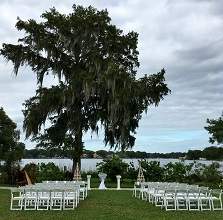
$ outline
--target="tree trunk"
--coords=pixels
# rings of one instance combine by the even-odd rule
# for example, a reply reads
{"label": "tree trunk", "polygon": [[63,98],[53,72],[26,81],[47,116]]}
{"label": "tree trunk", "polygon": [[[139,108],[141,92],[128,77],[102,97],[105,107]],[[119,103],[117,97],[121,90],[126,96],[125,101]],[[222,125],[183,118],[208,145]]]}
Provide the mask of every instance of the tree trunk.
{"label": "tree trunk", "polygon": [[[83,144],[82,140],[83,134],[82,128],[83,130],[83,126],[82,119],[83,121],[82,110],[82,98],[80,97],[78,97],[75,103],[75,108],[74,106],[75,111],[74,111],[76,122],[76,126],[74,134],[74,141],[73,145],[74,149],[73,156],[73,164],[72,169],[73,175],[76,168],[78,162],[79,168],[81,171],[81,157],[83,153]],[[77,88],[79,87],[79,92],[76,93],[81,94],[82,88],[79,86],[83,83],[77,81]],[[75,93],[74,96],[76,95]]]}
{"label": "tree trunk", "polygon": [[74,146],[73,159],[72,157],[73,161],[72,171],[73,175],[76,168],[78,162],[79,168],[81,171],[81,157],[83,153],[83,145],[82,138],[83,134],[82,133],[82,129],[79,129],[79,131],[75,136]]}
{"label": "tree trunk", "polygon": [[80,165],[81,167],[81,157],[79,157],[79,158],[75,156],[75,158],[73,158],[72,172],[74,175],[74,172],[77,166],[77,163],[79,165],[79,169],[81,169]]}

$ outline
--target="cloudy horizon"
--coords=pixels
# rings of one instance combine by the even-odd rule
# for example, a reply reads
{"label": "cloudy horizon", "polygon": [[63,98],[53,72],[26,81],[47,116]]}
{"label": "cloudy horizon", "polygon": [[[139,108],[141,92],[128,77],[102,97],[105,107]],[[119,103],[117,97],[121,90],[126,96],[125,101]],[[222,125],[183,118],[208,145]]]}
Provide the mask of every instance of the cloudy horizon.
{"label": "cloudy horizon", "polygon": [[[204,129],[207,118],[219,118],[222,112],[223,72],[223,2],[219,1],[197,0],[155,0],[147,1],[139,0],[101,1],[97,0],[75,1],[66,0],[62,1],[56,0],[41,1],[31,0],[1,0],[0,5],[1,18],[0,25],[0,43],[16,43],[18,37],[23,35],[15,28],[17,16],[24,20],[32,18],[39,20],[42,13],[53,6],[62,13],[70,13],[73,4],[91,5],[99,9],[107,9],[114,25],[126,32],[133,31],[139,32],[139,40],[138,45],[140,66],[137,77],[147,74],[156,73],[165,67],[166,73],[166,81],[172,93],[163,100],[158,107],[151,107],[146,115],[144,114],[137,132],[134,150],[150,152],[182,152],[191,149],[202,149],[210,145],[208,132]],[[19,129],[22,130],[23,117],[22,110],[24,101],[35,94],[36,84],[35,74],[31,72],[28,68],[22,69],[16,78],[12,72],[12,64],[0,57],[0,104],[13,121],[17,123]],[[98,137],[89,133],[84,138],[86,149],[95,150],[104,149],[103,136],[102,130]],[[22,139],[26,144],[27,149],[36,146],[28,140],[24,141],[24,133]]]}

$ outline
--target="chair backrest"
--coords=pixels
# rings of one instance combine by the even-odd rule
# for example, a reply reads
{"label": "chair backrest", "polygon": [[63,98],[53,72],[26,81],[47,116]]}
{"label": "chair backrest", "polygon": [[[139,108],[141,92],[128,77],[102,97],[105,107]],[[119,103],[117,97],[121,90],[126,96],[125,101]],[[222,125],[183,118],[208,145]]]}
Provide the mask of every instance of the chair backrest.
{"label": "chair backrest", "polygon": [[24,190],[25,197],[26,196],[37,196],[37,194],[38,190],[34,187],[26,187]]}
{"label": "chair backrest", "polygon": [[210,192],[211,196],[215,196],[219,198],[220,200],[222,196],[222,189],[212,189],[214,190],[210,190]]}
{"label": "chair backrest", "polygon": [[209,196],[210,195],[210,191],[208,187],[199,187],[200,193],[201,194],[205,194],[203,195]]}
{"label": "chair backrest", "polygon": [[166,188],[165,191],[165,195],[170,195],[175,196],[176,192],[175,188],[173,188],[169,187],[171,188]]}
{"label": "chair backrest", "polygon": [[197,197],[197,199],[200,195],[200,190],[196,188],[190,188],[192,189],[188,189],[188,195],[190,196]]}
{"label": "chair backrest", "polygon": [[188,190],[184,188],[182,189],[183,188],[180,188],[176,189],[176,195],[185,196],[187,196],[188,192]]}
{"label": "chair backrest", "polygon": [[23,193],[24,192],[24,188],[22,187],[18,187],[20,188],[12,188],[10,189],[11,193]]}

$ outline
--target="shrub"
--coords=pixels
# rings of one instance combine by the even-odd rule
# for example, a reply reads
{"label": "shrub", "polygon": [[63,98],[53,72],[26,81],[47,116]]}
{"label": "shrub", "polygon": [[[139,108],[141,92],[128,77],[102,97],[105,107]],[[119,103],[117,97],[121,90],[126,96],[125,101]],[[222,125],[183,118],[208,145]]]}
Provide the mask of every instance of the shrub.
{"label": "shrub", "polygon": [[164,176],[164,169],[160,166],[160,162],[156,161],[152,161],[148,162],[147,160],[142,160],[141,162],[141,166],[143,169],[144,176],[147,182],[148,181],[162,181]]}
{"label": "shrub", "polygon": [[129,165],[128,164],[124,162],[117,156],[113,155],[111,158],[107,159],[105,159],[101,162],[96,165],[98,171],[106,173],[111,180],[114,181],[116,180],[116,175],[120,175],[124,178],[125,177],[127,173],[127,169]]}
{"label": "shrub", "polygon": [[133,162],[130,162],[130,163],[127,170],[127,175],[126,176],[128,179],[135,180],[137,179],[138,171],[135,167]]}
{"label": "shrub", "polygon": [[193,165],[186,165],[181,162],[178,162],[174,163],[170,162],[164,166],[164,180],[168,182],[186,182],[186,180],[188,176],[191,171]]}
{"label": "shrub", "polygon": [[87,171],[82,171],[81,174],[82,179],[86,179],[85,180],[87,179],[87,175],[91,175],[91,178],[100,178],[98,176],[98,172],[96,171],[89,171],[85,172]]}
{"label": "shrub", "polygon": [[37,178],[38,182],[46,181],[47,180],[54,181],[59,180],[57,181],[63,180],[65,179],[65,175],[63,171],[60,170],[58,166],[57,167],[54,163],[50,163],[46,164],[42,163],[41,164],[39,167],[38,177]]}
{"label": "shrub", "polygon": [[204,167],[202,178],[204,182],[211,183],[216,183],[221,181],[222,177],[220,170],[219,172],[220,164],[216,162],[211,163],[213,164]]}

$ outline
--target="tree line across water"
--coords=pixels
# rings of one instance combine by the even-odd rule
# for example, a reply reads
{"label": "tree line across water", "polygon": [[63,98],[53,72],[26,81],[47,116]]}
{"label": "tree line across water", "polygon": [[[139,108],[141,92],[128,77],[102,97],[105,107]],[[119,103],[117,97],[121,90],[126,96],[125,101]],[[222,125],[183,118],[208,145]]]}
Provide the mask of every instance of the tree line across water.
{"label": "tree line across water", "polygon": [[[170,162],[165,165],[161,165],[159,161],[149,161],[144,159],[140,159],[139,162],[141,165],[145,181],[152,181],[183,182],[191,184],[197,184],[216,188],[221,187],[223,183],[222,180],[223,176],[218,162],[214,162],[209,165],[202,164],[197,161],[192,162],[188,164],[181,162]],[[85,180],[87,179],[87,175],[91,174],[91,187],[98,187],[99,181],[98,173],[103,172],[107,174],[106,185],[108,187],[116,187],[116,175],[121,175],[121,187],[132,187],[137,178],[139,170],[137,165],[135,166],[133,162],[127,163],[118,156],[114,155],[111,157],[104,160],[96,164],[96,170],[87,172],[83,171],[81,173],[82,179]],[[48,180],[57,181],[55,180],[65,181],[72,180],[74,173],[70,170],[58,168],[53,162],[46,164],[42,163],[37,165],[32,163],[27,164],[24,169],[29,176],[32,183],[40,182]],[[14,184],[26,184],[23,179],[19,179],[20,175],[19,168],[18,166],[13,176]],[[7,174],[4,171],[0,177],[0,183],[7,183]]]}
{"label": "tree line across water", "polygon": [[[212,146],[206,148],[202,150],[190,150],[187,152],[182,152],[160,153],[151,153],[139,151],[132,151],[118,152],[102,150],[93,151],[89,150],[84,150],[82,157],[83,158],[99,158],[103,159],[108,158],[115,154],[121,158],[143,158],[141,159],[148,158],[164,158],[180,159],[197,160],[201,159],[212,160],[222,160],[223,158],[223,147],[218,147]],[[43,149],[25,149],[24,156],[24,158],[28,159],[29,158],[35,159],[48,158],[69,158],[69,152],[66,152],[60,149],[50,151]]]}

